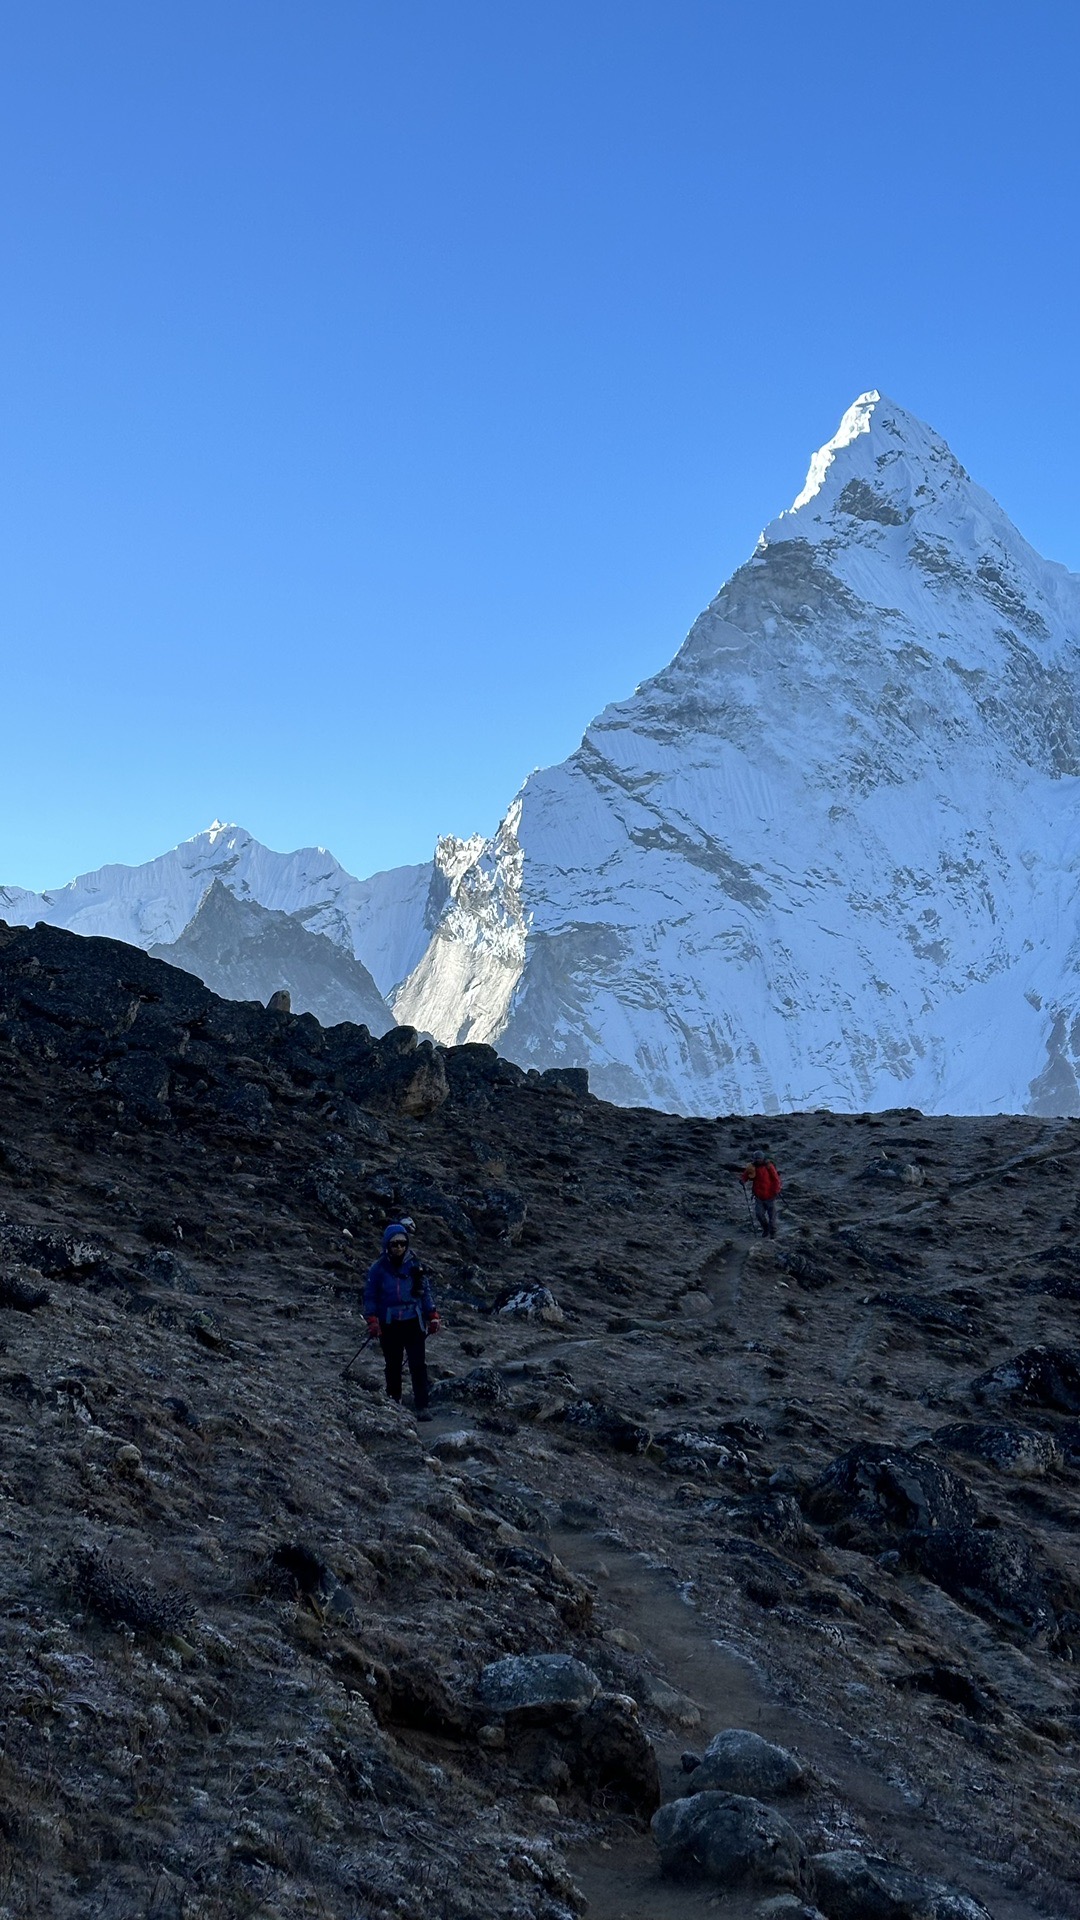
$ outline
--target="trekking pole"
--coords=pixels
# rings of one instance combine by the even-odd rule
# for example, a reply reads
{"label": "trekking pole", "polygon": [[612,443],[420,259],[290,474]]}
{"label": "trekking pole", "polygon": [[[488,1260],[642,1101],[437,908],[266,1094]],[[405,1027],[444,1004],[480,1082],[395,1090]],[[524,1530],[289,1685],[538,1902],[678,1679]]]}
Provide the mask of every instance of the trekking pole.
{"label": "trekking pole", "polygon": [[748,1221],[752,1232],[755,1232],[757,1224],[753,1207],[751,1201],[749,1190],[745,1182],[742,1187],[748,1217]]}
{"label": "trekking pole", "polygon": [[351,1358],[342,1372],[341,1379],[346,1379],[354,1362],[373,1342],[376,1336],[369,1334],[361,1344]]}

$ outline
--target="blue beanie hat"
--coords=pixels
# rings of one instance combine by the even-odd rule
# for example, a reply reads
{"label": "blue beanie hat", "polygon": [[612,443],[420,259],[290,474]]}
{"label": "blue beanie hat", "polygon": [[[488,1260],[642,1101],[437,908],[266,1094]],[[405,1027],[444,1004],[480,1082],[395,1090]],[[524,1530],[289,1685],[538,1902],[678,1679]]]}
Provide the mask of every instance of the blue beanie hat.
{"label": "blue beanie hat", "polygon": [[391,1240],[399,1236],[404,1237],[408,1245],[409,1235],[407,1228],[401,1222],[392,1222],[385,1228],[382,1239],[382,1250],[384,1254],[388,1251]]}

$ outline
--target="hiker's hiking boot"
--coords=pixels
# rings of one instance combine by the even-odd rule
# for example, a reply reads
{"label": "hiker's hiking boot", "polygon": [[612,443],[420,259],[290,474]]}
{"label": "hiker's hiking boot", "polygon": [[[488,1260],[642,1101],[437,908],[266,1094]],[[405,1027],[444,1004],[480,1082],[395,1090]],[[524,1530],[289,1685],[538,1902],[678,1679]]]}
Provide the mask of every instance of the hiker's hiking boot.
{"label": "hiker's hiking boot", "polygon": [[421,1409],[417,1409],[415,1416],[418,1422],[430,1422],[434,1417],[430,1409],[425,1407]]}

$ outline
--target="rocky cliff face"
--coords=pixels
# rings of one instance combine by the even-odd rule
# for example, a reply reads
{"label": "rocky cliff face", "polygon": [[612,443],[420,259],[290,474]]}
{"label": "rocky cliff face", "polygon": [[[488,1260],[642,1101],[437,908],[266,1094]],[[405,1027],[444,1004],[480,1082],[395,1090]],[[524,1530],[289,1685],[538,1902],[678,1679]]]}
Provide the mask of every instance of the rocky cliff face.
{"label": "rocky cliff face", "polygon": [[527,1064],[587,1063],[595,1086],[612,1098],[688,1111],[884,1107],[903,1099],[930,1111],[1080,1111],[1075,937],[1080,581],[1038,557],[935,433],[875,393],[859,400],[812,463],[805,488],[697,621],[671,666],[599,717],[568,762],[530,777],[495,839],[457,879],[425,957],[395,998],[398,1015],[449,1039],[468,1032]]}
{"label": "rocky cliff face", "polygon": [[346,1022],[367,1026],[374,1035],[382,1035],[395,1023],[368,970],[346,949],[326,935],[309,931],[297,915],[276,912],[234,895],[221,879],[215,879],[191,922],[174,943],[152,946],[149,953],[194,975],[215,992],[229,999],[264,1002],[287,982],[293,1013],[312,1013],[324,1027]]}

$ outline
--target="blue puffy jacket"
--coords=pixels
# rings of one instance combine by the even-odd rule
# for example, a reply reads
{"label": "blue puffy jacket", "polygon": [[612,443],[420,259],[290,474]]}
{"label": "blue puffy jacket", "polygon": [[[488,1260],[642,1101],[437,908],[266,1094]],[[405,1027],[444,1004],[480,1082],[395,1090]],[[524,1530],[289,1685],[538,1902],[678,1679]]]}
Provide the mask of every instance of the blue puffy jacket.
{"label": "blue puffy jacket", "polygon": [[418,1290],[414,1292],[414,1276],[421,1265],[412,1252],[408,1250],[400,1266],[394,1266],[386,1251],[389,1239],[405,1230],[393,1223],[383,1235],[383,1254],[369,1268],[364,1289],[363,1310],[366,1317],[377,1316],[381,1322],[395,1322],[418,1318],[425,1324],[435,1310],[435,1301],[426,1275],[420,1280]]}

